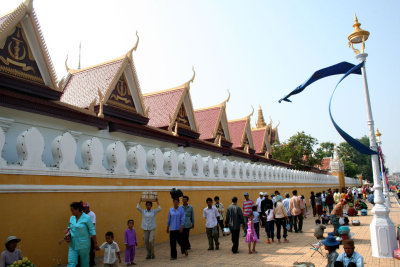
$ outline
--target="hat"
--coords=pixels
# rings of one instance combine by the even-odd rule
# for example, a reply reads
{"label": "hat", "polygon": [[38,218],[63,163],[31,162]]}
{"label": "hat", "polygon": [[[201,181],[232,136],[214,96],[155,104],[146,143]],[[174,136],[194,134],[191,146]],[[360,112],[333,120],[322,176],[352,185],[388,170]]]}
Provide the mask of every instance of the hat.
{"label": "hat", "polygon": [[6,245],[10,242],[15,240],[15,241],[19,242],[22,240],[20,239],[15,236],[9,236],[6,241],[5,243]]}
{"label": "hat", "polygon": [[354,241],[350,239],[346,240],[343,240],[342,242],[343,248],[349,247],[352,248],[356,247],[354,245]]}
{"label": "hat", "polygon": [[244,193],[244,196],[248,196],[249,195],[246,191],[246,193]]}
{"label": "hat", "polygon": [[264,196],[268,196],[269,195],[268,192],[264,192]]}
{"label": "hat", "polygon": [[263,192],[259,192],[259,195],[264,195],[264,193]]}
{"label": "hat", "polygon": [[322,242],[325,246],[332,247],[338,246],[340,244],[336,239],[334,236],[328,235],[328,237],[324,240]]}
{"label": "hat", "polygon": [[90,204],[86,202],[85,201],[82,205],[84,206],[82,207],[90,207]]}

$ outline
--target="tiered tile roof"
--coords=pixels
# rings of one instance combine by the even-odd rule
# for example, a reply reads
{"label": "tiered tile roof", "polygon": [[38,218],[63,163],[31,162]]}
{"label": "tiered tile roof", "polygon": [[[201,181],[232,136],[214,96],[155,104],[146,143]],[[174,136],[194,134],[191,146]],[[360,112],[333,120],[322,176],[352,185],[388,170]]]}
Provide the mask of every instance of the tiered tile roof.
{"label": "tiered tile roof", "polygon": [[143,95],[144,104],[149,110],[148,116],[150,120],[148,124],[151,126],[159,128],[167,128],[171,125],[171,121],[178,109],[182,99],[185,91],[185,87],[176,88],[176,89],[147,94]]}
{"label": "tiered tile roof", "polygon": [[222,110],[222,106],[217,106],[213,107],[199,110],[195,110],[195,115],[199,130],[200,136],[199,138],[205,140],[215,138],[215,133],[219,123]]}
{"label": "tiered tile roof", "polygon": [[76,71],[69,74],[65,84],[63,94],[60,100],[61,101],[80,108],[88,108],[95,99],[95,105],[99,105],[99,91],[104,96],[111,85],[116,78],[117,74],[120,70],[125,59],[118,59],[85,69]]}

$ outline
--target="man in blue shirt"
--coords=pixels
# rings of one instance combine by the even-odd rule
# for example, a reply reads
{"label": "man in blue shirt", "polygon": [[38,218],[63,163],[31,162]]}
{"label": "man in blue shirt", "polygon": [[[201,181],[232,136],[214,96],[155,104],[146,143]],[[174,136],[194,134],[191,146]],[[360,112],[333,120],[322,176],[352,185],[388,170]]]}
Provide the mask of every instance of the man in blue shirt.
{"label": "man in blue shirt", "polygon": [[191,246],[189,240],[189,235],[190,229],[193,229],[194,227],[194,211],[192,206],[188,204],[189,198],[188,196],[183,196],[182,199],[183,203],[182,208],[184,209],[185,217],[185,222],[183,232],[183,242],[182,240],[184,247],[185,245],[185,250],[190,250],[191,248]]}
{"label": "man in blue shirt", "polygon": [[185,221],[185,213],[183,208],[179,206],[179,198],[175,198],[173,201],[173,207],[169,211],[167,225],[167,231],[170,235],[171,260],[176,260],[177,256],[176,243],[180,244],[182,254],[188,255],[188,252],[182,242],[182,235],[184,227]]}
{"label": "man in blue shirt", "polygon": [[343,247],[345,251],[337,257],[335,264],[335,267],[337,266],[350,267],[364,267],[363,257],[361,255],[354,251],[355,248],[353,240],[343,240]]}

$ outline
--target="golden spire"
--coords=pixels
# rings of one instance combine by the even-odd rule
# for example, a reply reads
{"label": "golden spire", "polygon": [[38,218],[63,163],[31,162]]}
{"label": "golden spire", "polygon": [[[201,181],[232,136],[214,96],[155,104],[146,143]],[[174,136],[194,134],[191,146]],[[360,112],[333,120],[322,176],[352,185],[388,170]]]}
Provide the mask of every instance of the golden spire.
{"label": "golden spire", "polygon": [[258,113],[258,117],[256,125],[256,128],[261,128],[266,127],[266,123],[265,123],[262,111],[261,106],[259,106]]}
{"label": "golden spire", "polygon": [[356,14],[354,16],[354,22],[353,26],[354,30],[353,31],[348,37],[349,42],[348,43],[349,47],[351,47],[355,53],[356,55],[360,54],[360,50],[354,48],[354,44],[362,43],[361,53],[364,53],[365,45],[365,40],[366,42],[368,38],[370,33],[367,31],[361,29],[360,26],[361,25],[358,21]]}
{"label": "golden spire", "polygon": [[383,134],[380,133],[378,127],[375,134],[377,136],[375,137],[379,137]]}

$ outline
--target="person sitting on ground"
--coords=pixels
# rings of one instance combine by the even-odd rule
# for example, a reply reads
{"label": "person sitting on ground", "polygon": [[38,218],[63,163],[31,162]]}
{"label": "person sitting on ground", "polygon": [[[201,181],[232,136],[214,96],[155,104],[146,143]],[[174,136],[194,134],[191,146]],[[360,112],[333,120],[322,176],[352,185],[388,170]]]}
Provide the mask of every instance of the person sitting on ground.
{"label": "person sitting on ground", "polygon": [[323,235],[324,233],[325,228],[326,230],[326,226],[322,225],[320,220],[318,219],[316,220],[315,221],[315,225],[316,223],[314,230],[314,236],[318,239],[324,239]]}
{"label": "person sitting on ground", "polygon": [[22,260],[22,257],[21,250],[17,249],[17,244],[22,240],[15,236],[12,236],[8,237],[5,244],[6,250],[1,253],[0,267],[5,267],[13,264],[15,261]]}
{"label": "person sitting on ground", "polygon": [[323,241],[322,240],[322,244],[324,244],[325,248],[328,252],[327,256],[327,262],[328,260],[326,267],[332,267],[336,266],[334,265],[339,255],[336,251],[339,247],[339,243],[334,236],[327,235],[329,236]]}
{"label": "person sitting on ground", "polygon": [[353,240],[343,240],[343,247],[345,252],[341,253],[336,260],[334,267],[363,267],[364,265],[363,257],[361,255],[354,251],[355,248]]}
{"label": "person sitting on ground", "polygon": [[322,224],[329,224],[330,220],[330,216],[326,214],[328,213],[324,210],[322,216],[321,214],[321,218]]}

